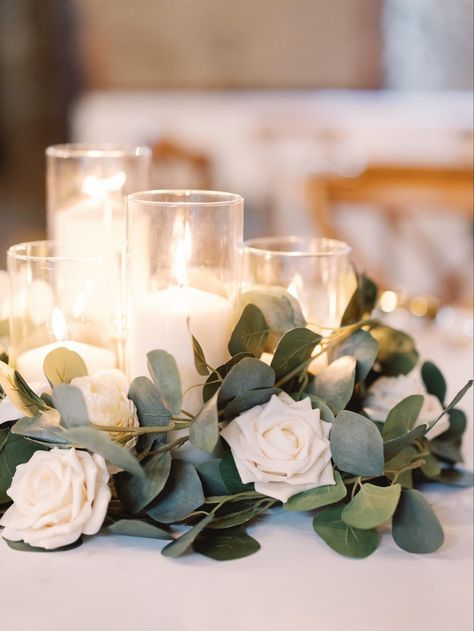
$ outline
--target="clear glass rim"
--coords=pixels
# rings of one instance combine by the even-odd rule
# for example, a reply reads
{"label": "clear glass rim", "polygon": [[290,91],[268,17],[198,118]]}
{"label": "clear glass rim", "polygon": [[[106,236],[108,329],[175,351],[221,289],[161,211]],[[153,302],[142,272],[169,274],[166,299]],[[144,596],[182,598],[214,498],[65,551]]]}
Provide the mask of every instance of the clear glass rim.
{"label": "clear glass rim", "polygon": [[7,250],[7,257],[10,258],[23,261],[40,262],[40,261],[47,262],[101,262],[105,259],[103,255],[91,256],[66,256],[35,254],[30,254],[28,250],[42,247],[49,251],[56,247],[58,242],[51,240],[38,240],[36,241],[24,242],[10,246]]}
{"label": "clear glass rim", "polygon": [[[158,207],[181,206],[203,206],[207,207],[218,206],[225,206],[243,203],[243,197],[238,194],[221,191],[190,189],[155,189],[157,190],[140,191],[127,195],[127,204],[134,203],[141,203]],[[176,197],[176,199],[160,199],[160,197]],[[191,199],[192,195],[196,198]]]}
{"label": "clear glass rim", "polygon": [[93,158],[110,158],[133,157],[151,157],[152,151],[150,147],[143,145],[124,144],[114,143],[68,143],[48,146],[45,153],[47,157],[62,159],[69,158],[78,158],[82,157]]}
{"label": "clear glass rim", "polygon": [[[249,239],[244,242],[244,251],[259,256],[265,256],[270,255],[274,257],[323,257],[346,256],[350,255],[352,249],[350,245],[342,241],[323,237],[307,237],[293,235],[295,236],[286,236],[260,237]],[[275,249],[276,245],[280,243],[286,243],[290,249]],[[308,245],[307,249],[295,249],[295,246],[303,243]],[[323,243],[326,248],[322,252]]]}

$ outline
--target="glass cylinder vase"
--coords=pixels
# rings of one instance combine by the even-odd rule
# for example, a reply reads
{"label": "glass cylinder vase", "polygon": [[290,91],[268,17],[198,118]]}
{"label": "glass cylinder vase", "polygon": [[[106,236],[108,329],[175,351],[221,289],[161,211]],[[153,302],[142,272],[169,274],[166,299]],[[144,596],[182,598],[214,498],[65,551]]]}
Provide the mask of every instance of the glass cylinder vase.
{"label": "glass cylinder vase", "polygon": [[127,361],[130,378],[148,374],[146,353],[155,349],[162,349],[173,355],[177,363],[185,396],[183,403],[184,408],[194,413],[202,404],[202,384],[206,377],[197,372],[194,359],[192,336],[196,338],[203,350],[207,363],[214,368],[224,363],[229,357],[227,346],[234,321],[240,280],[243,231],[243,200],[239,195],[214,191],[171,190],[136,193],[128,197],[127,238],[127,292],[128,298]]}
{"label": "glass cylinder vase", "polygon": [[58,254],[60,248],[52,241],[38,241],[15,245],[9,248],[7,256],[11,303],[10,314],[10,364],[17,369],[28,382],[44,381],[43,364],[48,353],[59,347],[65,347],[80,354],[84,361],[90,374],[117,366],[117,344],[111,335],[110,322],[110,312],[113,307],[103,293],[106,282],[107,268],[105,257],[65,257]]}
{"label": "glass cylinder vase", "polygon": [[286,236],[287,237],[269,237],[252,239],[246,242],[244,248],[244,272],[243,291],[261,287],[282,287],[295,297],[299,303],[309,327],[324,335],[329,334],[331,330],[340,326],[342,316],[356,287],[356,277],[350,259],[351,247],[346,243],[330,239]]}

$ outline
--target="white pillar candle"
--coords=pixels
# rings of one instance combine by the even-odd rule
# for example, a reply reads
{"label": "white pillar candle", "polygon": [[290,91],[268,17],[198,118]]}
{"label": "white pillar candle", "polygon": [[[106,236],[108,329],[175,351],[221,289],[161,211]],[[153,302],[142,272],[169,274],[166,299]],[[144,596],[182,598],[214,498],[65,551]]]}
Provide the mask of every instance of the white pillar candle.
{"label": "white pillar candle", "polygon": [[[134,305],[132,324],[130,335],[130,372],[132,378],[148,374],[146,354],[152,350],[159,349],[167,351],[174,356],[178,366],[183,391],[192,386],[202,384],[205,379],[196,372],[194,361],[191,334],[198,340],[204,352],[208,364],[214,368],[226,362],[229,357],[227,346],[231,330],[233,315],[232,302],[221,296],[191,287],[171,287],[146,296]],[[183,408],[194,413],[202,406],[202,388],[194,388],[184,397]]]}
{"label": "white pillar candle", "polygon": [[69,341],[60,341],[35,348],[25,352],[18,357],[16,361],[16,368],[27,382],[38,381],[44,381],[45,378],[43,368],[44,361],[47,355],[52,351],[58,348],[66,348],[77,353],[81,356],[85,363],[89,374],[93,374],[100,370],[103,370],[115,368],[115,356],[113,352],[105,348],[79,342]]}

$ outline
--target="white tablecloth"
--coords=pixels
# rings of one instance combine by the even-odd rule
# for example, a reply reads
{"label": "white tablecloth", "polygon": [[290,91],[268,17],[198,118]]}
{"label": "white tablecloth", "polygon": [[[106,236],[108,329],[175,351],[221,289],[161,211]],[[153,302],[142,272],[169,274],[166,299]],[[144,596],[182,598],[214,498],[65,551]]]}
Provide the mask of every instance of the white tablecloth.
{"label": "white tablecloth", "polygon": [[[473,598],[472,533],[472,491],[436,487],[427,493],[444,526],[446,541],[441,550],[431,555],[411,555],[399,549],[387,534],[376,552],[366,560],[350,560],[339,556],[327,547],[312,530],[310,517],[276,511],[251,527],[250,531],[262,544],[261,552],[245,559],[219,564],[198,554],[175,560],[160,556],[161,542],[133,538],[102,536],[90,539],[80,548],[67,552],[43,554],[14,552],[0,542],[0,621],[3,629],[17,631],[76,631],[110,629],[117,631],[136,629],[164,631],[244,631],[314,631],[435,631],[445,629],[471,631]],[[424,356],[440,363],[449,379],[449,394],[453,394],[472,374],[472,346],[465,342],[454,347],[438,335],[432,333],[421,336],[419,344]],[[472,422],[465,441],[466,464],[472,467]],[[466,410],[472,410],[471,392],[462,403]]]}

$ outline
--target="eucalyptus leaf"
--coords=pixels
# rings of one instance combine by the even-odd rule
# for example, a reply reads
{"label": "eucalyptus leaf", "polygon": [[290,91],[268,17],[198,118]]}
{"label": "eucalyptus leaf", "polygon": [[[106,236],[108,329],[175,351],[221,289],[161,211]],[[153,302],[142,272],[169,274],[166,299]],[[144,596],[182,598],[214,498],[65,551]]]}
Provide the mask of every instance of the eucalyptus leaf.
{"label": "eucalyptus leaf", "polygon": [[29,387],[25,381],[18,372],[13,370],[5,362],[0,362],[0,385],[10,401],[20,412],[26,416],[32,417],[36,415],[41,411],[47,408],[46,404]]}
{"label": "eucalyptus leaf", "polygon": [[204,503],[204,495],[201,482],[195,468],[191,463],[178,460],[174,460],[171,465],[171,471],[166,484],[158,499],[153,502],[146,509],[147,514],[156,521],[162,523],[170,523],[184,519],[189,514]]}
{"label": "eucalyptus leaf", "polygon": [[429,449],[438,459],[451,465],[461,462],[463,462],[463,458],[461,450],[461,440],[446,441],[442,441],[435,439],[429,442]]}
{"label": "eucalyptus leaf", "polygon": [[95,429],[93,426],[74,427],[64,431],[65,438],[71,443],[103,456],[106,461],[114,465],[139,477],[143,477],[144,473],[142,468],[135,457],[124,447],[110,439],[105,433]]}
{"label": "eucalyptus leaf", "polygon": [[195,368],[199,375],[204,376],[209,375],[209,371],[207,361],[202,347],[199,342],[194,335],[191,334],[192,341],[192,345],[194,360]]}
{"label": "eucalyptus leaf", "polygon": [[396,509],[400,496],[402,488],[400,484],[395,484],[383,487],[367,483],[362,485],[359,491],[344,508],[341,515],[344,522],[350,526],[361,529],[371,529],[382,524],[390,519],[393,515]]}
{"label": "eucalyptus leaf", "polygon": [[410,336],[403,332],[381,324],[378,324],[370,329],[370,333],[379,343],[378,361],[382,369],[383,374],[390,376],[396,376],[400,374],[407,374],[414,368],[418,361],[419,357],[413,340]]}
{"label": "eucalyptus leaf", "polygon": [[384,468],[383,443],[380,433],[372,421],[358,414],[343,409],[337,415],[330,434],[331,450],[334,461],[339,470],[361,476],[376,476],[383,475]]}
{"label": "eucalyptus leaf", "polygon": [[243,525],[265,511],[274,500],[265,499],[258,502],[254,502],[245,508],[234,511],[221,516],[216,516],[208,527],[210,529],[223,529],[234,528]]}
{"label": "eucalyptus leaf", "polygon": [[227,404],[223,411],[223,415],[226,420],[231,420],[237,416],[257,405],[261,405],[268,402],[273,395],[277,395],[281,393],[281,389],[274,387],[255,390],[252,390],[237,396]]}
{"label": "eucalyptus leaf", "polygon": [[254,356],[250,353],[238,353],[232,357],[229,361],[219,367],[209,375],[203,388],[203,398],[204,402],[208,401],[220,387],[224,379],[231,369],[244,358]]}
{"label": "eucalyptus leaf", "polygon": [[450,467],[448,468],[443,468],[438,476],[437,475],[436,481],[442,484],[463,488],[471,488],[474,484],[474,477],[473,472]]}
{"label": "eucalyptus leaf", "polygon": [[208,400],[194,418],[189,430],[189,439],[192,445],[204,452],[208,453],[212,453],[218,442],[219,437],[218,418],[218,411],[217,406],[218,392],[212,398]]}
{"label": "eucalyptus leaf", "polygon": [[253,357],[244,357],[237,364],[232,367],[224,378],[222,385],[219,392],[219,402],[225,402],[230,400],[237,396],[244,394],[252,390],[272,387],[275,382],[275,373],[273,369],[261,361]]}
{"label": "eucalyptus leaf", "polygon": [[65,384],[61,384],[52,389],[52,397],[55,408],[59,411],[63,423],[66,428],[70,428],[90,425],[87,407],[82,392],[76,387]]}
{"label": "eucalyptus leaf", "polygon": [[[281,379],[305,362],[309,362],[313,351],[317,344],[321,341],[322,337],[318,334],[309,329],[299,327],[291,330],[284,334],[280,340],[274,354],[271,364],[276,376],[277,381]],[[302,368],[301,372],[305,372],[307,366]]]}
{"label": "eucalyptus leaf", "polygon": [[254,484],[251,483],[243,484],[235,464],[231,451],[226,451],[220,463],[220,471],[222,479],[230,494],[235,494],[251,490],[254,490]]}
{"label": "eucalyptus leaf", "polygon": [[401,495],[398,506],[393,518],[392,529],[392,536],[399,547],[411,553],[430,553],[435,551],[444,543],[444,536],[442,528],[430,505],[419,491],[413,490],[405,490]]}
{"label": "eucalyptus leaf", "polygon": [[409,445],[396,454],[396,455],[385,464],[385,469],[384,473],[387,478],[393,481],[396,477],[402,487],[408,488],[412,488],[413,484],[412,477],[412,470],[401,471],[414,461],[419,459],[419,453],[417,449],[411,445]]}
{"label": "eucalyptus leaf", "polygon": [[437,397],[442,405],[444,405],[447,389],[447,384],[439,368],[434,363],[427,361],[422,364],[421,373],[427,392]]}
{"label": "eucalyptus leaf", "polygon": [[45,375],[52,387],[62,384],[69,384],[74,378],[88,375],[86,364],[79,354],[64,347],[60,347],[55,349],[48,354],[44,361],[43,368]]}
{"label": "eucalyptus leaf", "polygon": [[66,437],[64,429],[59,425],[60,417],[58,410],[49,410],[34,417],[25,417],[20,419],[13,425],[11,430],[13,434],[18,434],[33,439],[42,441],[48,443],[52,446],[59,445],[64,447],[70,445],[70,440]]}
{"label": "eucalyptus leaf", "polygon": [[365,380],[373,365],[377,357],[379,349],[379,343],[367,331],[359,330],[353,333],[350,337],[344,340],[335,347],[331,355],[333,359],[345,356],[353,356],[356,360],[357,364],[356,369],[356,381],[360,382]]}
{"label": "eucalyptus leaf", "polygon": [[6,539],[5,540],[8,546],[13,549],[17,551],[30,552],[34,552],[47,553],[68,551],[76,548],[80,546],[83,542],[82,538],[80,538],[71,544],[64,546],[52,549],[48,549],[41,547],[32,546],[22,541],[13,541]]}
{"label": "eucalyptus leaf", "polygon": [[370,315],[375,306],[377,295],[377,287],[375,283],[364,274],[357,274],[358,285],[347,306],[341,321],[341,326],[353,324],[363,319],[365,315]]}
{"label": "eucalyptus leaf", "polygon": [[453,410],[457,404],[464,396],[467,392],[473,385],[473,380],[469,380],[461,389],[444,409],[443,411],[435,421],[429,425],[429,429],[435,426],[438,421],[446,414]]}
{"label": "eucalyptus leaf", "polygon": [[118,494],[121,500],[132,513],[138,513],[155,499],[164,488],[170,472],[171,466],[171,455],[169,451],[157,454],[152,454],[142,461],[143,464],[142,475],[139,476],[126,473],[120,473],[114,477]]}
{"label": "eucalyptus leaf", "polygon": [[121,519],[108,526],[108,531],[113,534],[136,537],[150,538],[162,540],[168,540],[172,539],[171,534],[164,530],[154,525],[144,521],[135,519]]}
{"label": "eucalyptus leaf", "polygon": [[436,478],[440,475],[441,471],[441,467],[439,462],[437,458],[431,454],[427,456],[423,456],[424,464],[421,466],[421,470],[424,475],[429,478]]}
{"label": "eucalyptus leaf", "polygon": [[467,419],[466,415],[462,410],[454,408],[449,411],[449,426],[447,430],[441,434],[436,437],[440,441],[444,441],[459,440],[463,435],[466,429],[467,425]]}
{"label": "eucalyptus leaf", "polygon": [[354,357],[348,356],[344,356],[334,361],[317,376],[314,381],[314,393],[320,398],[328,404],[332,411],[336,414],[345,407],[352,397],[355,381],[356,361]]}
{"label": "eucalyptus leaf", "polygon": [[260,357],[265,348],[270,329],[261,310],[255,304],[247,304],[244,309],[231,335],[229,346],[229,353],[233,356],[239,353],[246,352],[252,353],[255,357]]}
{"label": "eucalyptus leaf", "polygon": [[[146,377],[137,377],[132,382],[129,389],[128,397],[132,400],[136,407],[139,420],[141,427],[167,426],[170,422],[172,414],[164,405],[157,387]],[[144,434],[138,440],[138,451],[148,451],[154,443],[159,444],[165,441],[166,437],[166,433]]]}
{"label": "eucalyptus leaf", "polygon": [[360,529],[350,526],[343,521],[342,517],[343,505],[338,505],[323,509],[315,515],[313,522],[313,527],[316,533],[335,551],[342,555],[353,558],[366,558],[377,549],[379,542],[379,538],[376,529]]}
{"label": "eucalyptus leaf", "polygon": [[285,511],[308,511],[339,502],[347,495],[347,489],[338,471],[334,471],[335,484],[322,486],[306,491],[297,494],[290,497],[287,502],[282,505]]}
{"label": "eucalyptus leaf", "polygon": [[388,441],[397,438],[406,434],[413,429],[418,418],[424,402],[424,395],[411,395],[399,402],[395,407],[391,409],[383,426],[383,435],[384,441]]}
{"label": "eucalyptus leaf", "polygon": [[196,465],[196,468],[204,489],[205,494],[209,496],[226,495],[230,492],[229,491],[222,478],[220,470],[221,458],[211,458],[213,459],[206,460]]}
{"label": "eucalyptus leaf", "polygon": [[147,354],[148,368],[153,382],[159,391],[162,401],[168,410],[175,414],[180,414],[182,401],[181,382],[176,362],[173,356],[163,350],[153,350]]}
{"label": "eucalyptus leaf", "polygon": [[321,419],[327,422],[333,423],[335,419],[334,413],[332,411],[329,407],[323,400],[316,396],[311,394],[307,396],[309,396],[311,401],[312,407],[314,409],[319,409],[320,411]]}
{"label": "eucalyptus leaf", "polygon": [[257,552],[260,548],[260,544],[253,538],[241,529],[237,529],[221,531],[211,530],[213,531],[205,530],[198,535],[193,544],[193,549],[197,552],[218,561],[223,561],[234,560],[246,557]]}
{"label": "eucalyptus leaf", "polygon": [[192,545],[197,536],[203,531],[212,520],[215,515],[211,512],[193,527],[184,534],[167,545],[162,550],[162,554],[165,556],[174,558],[179,556],[186,552]]}
{"label": "eucalyptus leaf", "polygon": [[408,446],[413,444],[418,439],[424,436],[427,430],[427,426],[423,424],[417,426],[409,432],[396,438],[386,441],[383,445],[385,461],[389,461],[392,459],[400,452]]}

